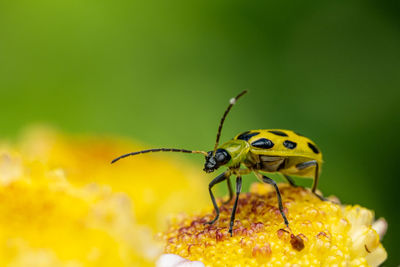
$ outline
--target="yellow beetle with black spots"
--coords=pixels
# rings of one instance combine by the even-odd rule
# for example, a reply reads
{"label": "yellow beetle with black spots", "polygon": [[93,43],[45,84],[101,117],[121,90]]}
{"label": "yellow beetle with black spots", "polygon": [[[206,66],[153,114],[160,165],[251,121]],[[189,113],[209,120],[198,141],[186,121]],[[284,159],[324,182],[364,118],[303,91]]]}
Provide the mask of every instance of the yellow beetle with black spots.
{"label": "yellow beetle with black spots", "polygon": [[312,192],[322,200],[326,200],[316,193],[322,162],[322,155],[314,142],[307,138],[290,130],[274,129],[252,130],[244,132],[236,136],[231,140],[219,146],[218,145],[223,124],[226,117],[232,107],[240,97],[247,92],[244,91],[232,99],[221,120],[218,130],[216,143],[213,150],[208,152],[196,150],[192,150],[169,148],[161,148],[144,150],[125,154],[113,160],[112,163],[128,156],[151,152],[177,152],[201,154],[205,155],[205,160],[204,171],[208,173],[212,172],[223,166],[227,167],[227,170],[212,180],[209,185],[209,193],[216,212],[215,218],[205,224],[213,224],[219,217],[219,209],[212,191],[212,187],[217,184],[226,180],[228,185],[229,193],[229,199],[226,203],[230,202],[233,197],[233,192],[230,180],[230,176],[236,176],[236,196],[231,216],[229,231],[232,237],[232,232],[238,200],[242,185],[242,175],[253,172],[260,181],[273,185],[276,190],[280,212],[283,218],[285,225],[289,228],[289,223],[283,210],[283,205],[279,189],[275,181],[265,175],[265,173],[277,172],[282,174],[292,186],[296,186],[290,175],[314,178]]}

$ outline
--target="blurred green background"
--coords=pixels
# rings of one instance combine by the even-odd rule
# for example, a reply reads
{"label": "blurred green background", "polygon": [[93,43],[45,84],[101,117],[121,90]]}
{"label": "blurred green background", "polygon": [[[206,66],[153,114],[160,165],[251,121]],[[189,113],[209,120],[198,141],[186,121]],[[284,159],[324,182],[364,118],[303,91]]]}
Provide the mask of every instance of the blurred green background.
{"label": "blurred green background", "polygon": [[[400,220],[398,195],[400,183],[399,167],[400,37],[400,1],[202,1],[164,1],[46,0],[30,1],[0,1],[0,138],[15,138],[26,125],[43,121],[71,133],[113,134],[130,137],[154,147],[165,146],[212,150],[219,120],[231,97],[246,88],[250,91],[232,111],[226,122],[221,139],[226,140],[247,129],[274,128],[293,129],[313,139],[323,151],[325,162],[319,188],[327,195],[335,194],[345,203],[356,203],[375,210],[377,217],[383,216],[389,221],[389,230],[383,242],[390,256],[385,266],[394,266],[400,262],[400,256],[397,252]],[[181,155],[202,168],[202,157]],[[247,183],[256,180],[249,176]]]}

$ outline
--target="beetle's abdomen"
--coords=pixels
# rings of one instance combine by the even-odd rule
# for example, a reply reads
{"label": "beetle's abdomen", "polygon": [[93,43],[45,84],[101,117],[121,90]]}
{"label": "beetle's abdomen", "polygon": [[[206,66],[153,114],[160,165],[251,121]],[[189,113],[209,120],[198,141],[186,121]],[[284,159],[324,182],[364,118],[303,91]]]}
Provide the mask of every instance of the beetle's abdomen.
{"label": "beetle's abdomen", "polygon": [[282,157],[275,157],[260,155],[259,157],[260,161],[259,166],[259,170],[265,171],[268,172],[276,172],[284,166],[284,161],[286,160]]}
{"label": "beetle's abdomen", "polygon": [[259,155],[273,156],[290,157],[303,157],[317,160],[318,162],[322,162],[322,154],[315,143],[308,138],[289,130],[275,129],[266,129],[262,130],[253,130],[244,132],[236,136],[234,139],[239,140],[243,140],[249,143],[250,147],[250,152]]}

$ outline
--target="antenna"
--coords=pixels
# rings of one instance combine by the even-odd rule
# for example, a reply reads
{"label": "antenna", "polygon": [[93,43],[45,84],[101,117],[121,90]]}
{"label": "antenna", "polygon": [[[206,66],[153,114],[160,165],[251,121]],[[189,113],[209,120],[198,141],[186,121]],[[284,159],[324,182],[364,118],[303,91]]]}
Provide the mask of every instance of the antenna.
{"label": "antenna", "polygon": [[135,152],[128,153],[120,156],[112,160],[111,164],[112,164],[121,159],[126,157],[141,154],[153,152],[178,152],[187,153],[202,154],[206,156],[207,156],[207,152],[203,151],[198,151],[182,149],[168,148],[158,148],[156,149],[151,149],[143,150]]}
{"label": "antenna", "polygon": [[238,99],[246,93],[247,93],[247,90],[245,90],[243,91],[235,97],[230,99],[230,103],[226,110],[225,111],[222,118],[221,119],[218,130],[217,135],[216,141],[213,152],[213,156],[214,156],[217,149],[223,125],[226,117],[229,112],[234,104],[236,103]]}

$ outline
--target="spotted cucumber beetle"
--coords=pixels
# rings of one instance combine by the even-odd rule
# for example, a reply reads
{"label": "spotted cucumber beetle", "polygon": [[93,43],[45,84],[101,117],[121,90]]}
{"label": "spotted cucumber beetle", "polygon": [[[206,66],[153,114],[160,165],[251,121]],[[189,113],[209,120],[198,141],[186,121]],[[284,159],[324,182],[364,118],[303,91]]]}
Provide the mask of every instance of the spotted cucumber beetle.
{"label": "spotted cucumber beetle", "polygon": [[[144,150],[125,154],[114,159],[111,164],[123,158],[144,153],[155,152],[177,152],[201,154],[205,156],[204,172],[210,173],[222,166],[228,167],[227,170],[212,180],[209,184],[209,192],[216,214],[215,218],[205,224],[213,224],[219,217],[219,209],[212,191],[213,186],[226,180],[229,191],[229,199],[224,204],[229,203],[233,198],[233,192],[230,180],[230,176],[236,176],[236,196],[231,215],[229,231],[231,237],[234,223],[237,205],[242,186],[242,175],[248,174],[253,172],[260,181],[267,183],[273,186],[277,194],[279,209],[285,224],[289,228],[289,223],[283,210],[282,198],[278,187],[275,181],[264,174],[275,172],[281,173],[292,186],[296,186],[291,175],[313,178],[313,185],[311,191],[322,200],[326,200],[316,193],[322,162],[322,154],[317,147],[314,142],[307,138],[290,130],[274,129],[252,130],[244,132],[236,136],[231,140],[219,146],[218,146],[223,124],[228,113],[240,97],[248,91],[244,91],[230,100],[230,103],[223,116],[220,122],[217,134],[216,142],[213,150],[208,152],[197,150],[192,150],[169,148],[161,148]],[[242,164],[245,168],[241,168]]]}

